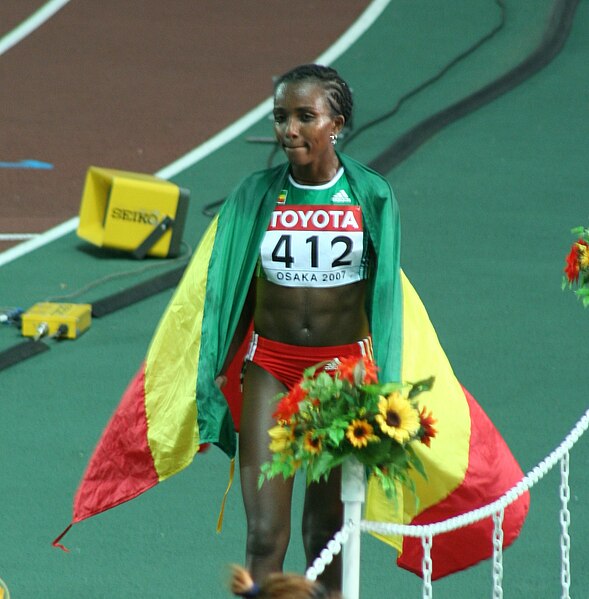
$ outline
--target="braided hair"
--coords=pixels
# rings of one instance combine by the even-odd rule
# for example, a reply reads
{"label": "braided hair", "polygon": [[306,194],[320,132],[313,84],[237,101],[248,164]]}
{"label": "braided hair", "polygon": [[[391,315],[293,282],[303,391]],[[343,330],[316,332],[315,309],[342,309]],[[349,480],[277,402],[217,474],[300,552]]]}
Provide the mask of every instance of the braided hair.
{"label": "braided hair", "polygon": [[323,86],[327,93],[327,99],[333,114],[333,116],[342,115],[348,125],[351,121],[353,106],[353,101],[351,89],[347,83],[338,73],[335,69],[326,66],[314,64],[305,64],[294,68],[277,78],[274,84],[274,91],[282,84],[312,80]]}

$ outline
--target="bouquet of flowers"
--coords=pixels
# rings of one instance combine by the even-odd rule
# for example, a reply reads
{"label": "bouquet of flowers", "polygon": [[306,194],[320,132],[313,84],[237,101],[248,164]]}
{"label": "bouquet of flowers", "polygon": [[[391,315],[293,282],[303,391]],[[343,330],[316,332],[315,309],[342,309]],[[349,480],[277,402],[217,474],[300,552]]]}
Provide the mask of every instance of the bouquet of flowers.
{"label": "bouquet of flowers", "polygon": [[289,478],[301,467],[306,467],[307,484],[327,477],[332,469],[338,466],[349,456],[354,456],[365,466],[368,475],[375,474],[387,495],[393,499],[396,495],[396,485],[398,481],[413,489],[413,482],[408,473],[411,468],[426,477],[422,464],[413,447],[417,441],[428,446],[436,433],[433,415],[418,405],[417,395],[432,388],[433,378],[415,383],[378,383],[376,365],[366,358],[355,357],[336,361],[332,372],[320,371],[326,364],[322,363],[305,370],[302,380],[289,392],[277,396],[277,407],[273,415],[277,422],[269,431],[272,459],[262,465],[259,484],[278,475]]}
{"label": "bouquet of flowers", "polygon": [[562,284],[563,289],[568,286],[570,288],[576,286],[575,293],[582,301],[586,308],[589,304],[589,228],[577,227],[570,231],[577,237],[577,241],[573,243],[570,251],[566,258],[565,274]]}

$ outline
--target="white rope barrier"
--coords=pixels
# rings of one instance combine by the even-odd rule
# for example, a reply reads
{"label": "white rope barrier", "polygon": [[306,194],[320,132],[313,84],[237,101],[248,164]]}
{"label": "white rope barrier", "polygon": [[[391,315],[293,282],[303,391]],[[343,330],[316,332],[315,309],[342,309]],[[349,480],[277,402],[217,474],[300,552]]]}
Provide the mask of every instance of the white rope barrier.
{"label": "white rope barrier", "polygon": [[[505,509],[540,480],[559,462],[561,467],[560,497],[561,501],[560,521],[561,527],[561,578],[562,592],[561,599],[570,599],[570,538],[568,530],[570,525],[570,514],[568,503],[570,498],[569,475],[569,453],[572,448],[589,427],[589,408],[557,448],[521,479],[515,486],[494,502],[467,513],[428,525],[405,525],[361,520],[359,524],[361,531],[377,533],[383,535],[398,535],[422,538],[424,553],[422,564],[423,586],[423,599],[430,599],[434,596],[431,580],[432,565],[431,550],[434,536],[464,527],[489,517],[493,518],[494,527],[493,536],[493,599],[503,599],[502,581],[503,575],[503,534],[502,523]],[[332,562],[334,556],[339,553],[357,524],[350,520],[344,524],[306,573],[307,579],[314,580],[324,571],[326,565]]]}
{"label": "white rope barrier", "polygon": [[493,599],[502,599],[503,597],[502,581],[503,577],[503,530],[502,526],[504,517],[504,510],[501,509],[493,515],[494,530],[493,531]]}
{"label": "white rope barrier", "polygon": [[344,525],[341,530],[336,533],[333,539],[329,541],[326,547],[321,551],[320,556],[315,559],[311,567],[307,568],[306,575],[307,579],[315,581],[320,574],[324,572],[325,566],[331,563],[334,557],[340,553],[343,545],[347,542],[350,534],[356,525],[352,521],[348,521]]}
{"label": "white rope barrier", "polygon": [[433,562],[431,558],[431,550],[433,542],[433,537],[430,532],[422,537],[423,557],[422,561],[423,591],[423,599],[430,599],[433,597],[432,576],[433,566]]}

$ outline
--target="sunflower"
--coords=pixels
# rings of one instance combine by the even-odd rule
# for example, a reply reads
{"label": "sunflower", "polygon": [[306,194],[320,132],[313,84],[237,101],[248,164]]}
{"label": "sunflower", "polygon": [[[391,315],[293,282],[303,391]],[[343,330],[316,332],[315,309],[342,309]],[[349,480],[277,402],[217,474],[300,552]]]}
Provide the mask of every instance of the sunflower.
{"label": "sunflower", "polygon": [[585,270],[589,269],[589,247],[587,243],[581,240],[577,244],[577,253],[579,265],[581,269]]}
{"label": "sunflower", "polygon": [[303,443],[303,447],[306,452],[313,454],[319,454],[322,449],[322,442],[321,437],[315,435],[314,431],[307,431],[304,436]]}
{"label": "sunflower", "polygon": [[366,447],[369,442],[379,441],[378,436],[374,434],[372,425],[365,420],[353,419],[347,429],[346,436],[352,445],[357,448]]}
{"label": "sunflower", "polygon": [[294,440],[294,435],[292,429],[289,427],[277,425],[269,429],[268,433],[271,439],[269,446],[269,449],[274,453],[283,453],[290,449],[291,444]]}
{"label": "sunflower", "polygon": [[416,409],[412,406],[408,399],[404,397],[396,390],[387,397],[381,396],[378,403],[379,413],[375,417],[383,432],[396,441],[401,444],[406,442],[418,432],[420,428],[420,421],[419,414]]}

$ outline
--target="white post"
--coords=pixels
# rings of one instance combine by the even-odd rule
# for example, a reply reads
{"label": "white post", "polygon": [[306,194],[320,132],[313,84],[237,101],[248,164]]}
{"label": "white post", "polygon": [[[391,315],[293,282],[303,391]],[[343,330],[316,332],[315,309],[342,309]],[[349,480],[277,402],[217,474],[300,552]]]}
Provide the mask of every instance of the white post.
{"label": "white post", "polygon": [[352,523],[353,527],[346,542],[343,546],[342,575],[342,590],[344,599],[359,599],[360,581],[360,523],[362,515],[362,505],[365,500],[365,472],[364,467],[355,457],[350,457],[342,465],[342,481],[341,498],[344,505],[344,524]]}

